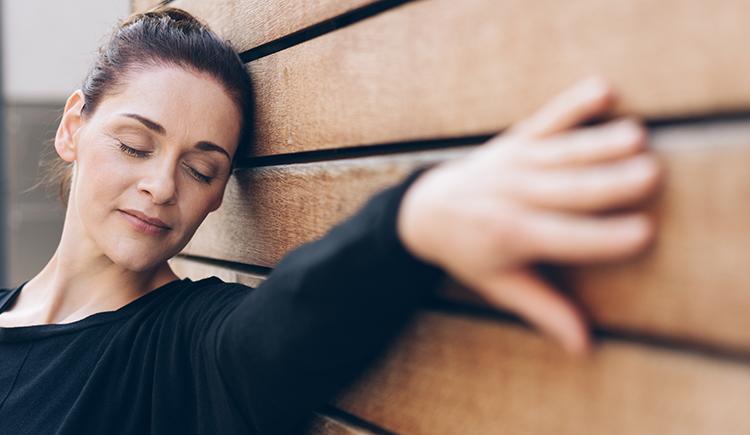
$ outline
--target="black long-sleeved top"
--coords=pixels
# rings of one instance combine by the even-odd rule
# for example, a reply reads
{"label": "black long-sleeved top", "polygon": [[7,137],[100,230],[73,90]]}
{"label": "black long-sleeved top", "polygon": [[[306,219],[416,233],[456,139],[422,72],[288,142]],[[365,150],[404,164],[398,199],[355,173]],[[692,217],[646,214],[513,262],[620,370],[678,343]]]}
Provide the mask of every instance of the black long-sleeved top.
{"label": "black long-sleeved top", "polygon": [[[424,167],[404,178],[400,183],[375,195],[353,216],[332,228],[323,238],[298,247],[282,259],[265,281],[255,289],[213,277],[195,281],[187,279],[172,281],[144,295],[117,310],[97,313],[72,323],[0,328],[0,434],[173,434],[300,433],[314,410],[333,397],[340,389],[357,377],[397,334],[415,308],[437,285],[444,272],[411,256],[396,234],[396,218],[400,201],[408,186],[424,171]],[[0,312],[9,308],[24,285],[11,289],[0,289]]]}

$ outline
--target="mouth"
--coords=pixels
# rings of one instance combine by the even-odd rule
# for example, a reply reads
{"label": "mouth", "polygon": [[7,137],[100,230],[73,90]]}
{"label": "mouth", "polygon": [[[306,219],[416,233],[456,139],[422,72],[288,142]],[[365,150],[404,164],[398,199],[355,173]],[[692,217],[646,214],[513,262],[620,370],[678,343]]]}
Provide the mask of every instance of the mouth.
{"label": "mouth", "polygon": [[172,229],[157,218],[150,218],[137,211],[131,210],[118,210],[123,217],[132,225],[134,229],[143,233],[150,235],[162,235]]}

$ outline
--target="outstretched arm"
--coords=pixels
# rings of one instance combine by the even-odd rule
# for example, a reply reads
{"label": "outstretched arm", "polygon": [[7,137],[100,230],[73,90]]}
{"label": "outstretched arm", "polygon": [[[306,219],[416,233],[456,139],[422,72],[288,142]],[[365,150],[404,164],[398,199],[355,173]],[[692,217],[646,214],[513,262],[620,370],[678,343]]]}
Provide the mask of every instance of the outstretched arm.
{"label": "outstretched arm", "polygon": [[222,321],[215,322],[215,351],[221,371],[232,377],[229,389],[261,433],[284,433],[294,428],[298,418],[327,400],[365,366],[397,333],[415,307],[434,288],[445,271],[497,307],[512,311],[557,339],[570,351],[581,352],[589,347],[586,323],[575,305],[532,271],[533,262],[585,263],[623,259],[645,250],[655,231],[643,211],[621,212],[649,197],[658,185],[661,167],[648,150],[645,128],[633,118],[589,127],[573,128],[590,118],[604,113],[614,104],[614,93],[607,83],[594,78],[564,92],[527,119],[462,158],[410,174],[403,182],[374,196],[357,214],[335,227],[321,239],[302,246],[285,257],[263,284],[244,298]]}

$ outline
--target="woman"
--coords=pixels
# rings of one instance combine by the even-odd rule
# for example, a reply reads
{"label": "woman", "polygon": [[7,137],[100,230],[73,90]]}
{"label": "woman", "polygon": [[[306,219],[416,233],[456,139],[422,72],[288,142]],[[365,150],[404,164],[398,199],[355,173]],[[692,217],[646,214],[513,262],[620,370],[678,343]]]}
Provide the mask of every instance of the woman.
{"label": "woman", "polygon": [[311,411],[329,399],[383,349],[447,271],[496,306],[509,309],[556,338],[572,353],[585,352],[589,347],[585,323],[577,308],[532,272],[531,263],[538,260],[575,263],[625,258],[646,248],[654,232],[643,213],[600,215],[600,211],[631,205],[648,197],[656,188],[661,170],[647,149],[645,131],[637,121],[628,120],[575,129],[576,125],[607,110],[614,101],[611,89],[601,79],[586,80],[557,97],[532,116],[459,160],[414,171],[398,184],[375,195],[355,214],[322,237],[289,253],[256,290],[213,277],[197,281],[177,278],[166,262],[184,247],[207,214],[219,208],[234,162],[249,142],[252,110],[250,84],[242,63],[230,47],[184,11],[166,9],[130,17],[103,48],[82,87],[68,98],[55,139],[55,151],[71,170],[62,180],[67,207],[63,233],[56,252],[42,271],[16,289],[0,289],[0,433],[66,434],[105,433],[284,433],[301,431]]}

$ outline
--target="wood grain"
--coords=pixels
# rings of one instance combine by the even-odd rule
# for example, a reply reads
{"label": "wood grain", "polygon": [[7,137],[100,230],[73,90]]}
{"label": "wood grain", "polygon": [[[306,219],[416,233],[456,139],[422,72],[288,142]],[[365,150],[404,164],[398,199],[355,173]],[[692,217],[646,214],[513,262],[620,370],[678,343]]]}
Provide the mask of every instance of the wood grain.
{"label": "wood grain", "polygon": [[423,311],[401,336],[387,354],[361,379],[350,387],[335,403],[344,409],[392,432],[414,434],[561,434],[745,434],[750,432],[746,401],[750,390],[750,366],[695,354],[672,351],[619,341],[603,341],[589,359],[575,359],[524,328],[493,321]]}
{"label": "wood grain", "polygon": [[395,155],[267,167],[239,171],[229,180],[221,208],[208,216],[183,253],[269,267],[275,265],[285,253],[302,243],[320,236],[335,223],[354,213],[372,194],[400,179],[417,166],[433,164],[445,159],[462,155],[467,151],[462,149],[443,150]]}
{"label": "wood grain", "polygon": [[[460,2],[439,0],[409,3],[250,63],[248,69],[255,82],[258,105],[258,155],[496,132],[527,115],[559,91],[584,76],[597,73],[611,80],[622,98],[616,113],[634,113],[650,118],[679,117],[749,110],[750,100],[750,60],[743,42],[750,37],[750,29],[745,24],[750,16],[750,3],[733,0],[722,0],[708,4],[699,2],[632,0],[605,2],[586,0],[570,3],[547,0],[530,4],[521,0],[468,0]],[[204,13],[219,33],[237,39],[240,34],[263,34],[266,14],[243,8]],[[277,17],[308,15],[307,3]],[[253,47],[260,38],[251,35],[247,45],[238,45],[240,51]],[[270,28],[284,28],[271,20]]]}
{"label": "wood grain", "polygon": [[[720,0],[709,5],[701,2],[626,0],[607,2],[584,0],[571,4],[549,0],[531,5],[520,0],[468,0],[460,2],[439,0],[409,3],[250,63],[247,67],[255,83],[258,113],[256,155],[263,155],[495,132],[526,116],[553,95],[583,76],[598,72],[616,85],[622,100],[615,113],[634,113],[650,118],[677,117],[749,110],[750,98],[750,59],[743,43],[749,36],[750,3],[733,0]],[[226,0],[215,2],[183,0],[172,3],[199,15],[222,36],[231,39],[240,52],[371,2],[365,0],[335,1],[272,2],[265,0]]]}
{"label": "wood grain", "polygon": [[[602,265],[563,269],[563,281],[599,327],[681,339],[744,352],[750,351],[750,319],[746,314],[750,308],[750,281],[744,272],[750,269],[750,259],[745,252],[750,243],[750,145],[750,122],[711,123],[656,129],[652,132],[652,145],[664,162],[667,177],[662,194],[649,208],[659,228],[658,239],[650,253],[630,261],[608,266]],[[293,248],[323,235],[331,226],[355,212],[374,192],[398,181],[414,167],[460,157],[471,150],[463,148],[303,164],[267,167],[241,171],[229,183],[222,208],[209,216],[183,252],[194,255],[270,267]]]}
{"label": "wood grain", "polygon": [[750,236],[750,125],[741,123],[728,123],[732,128],[698,126],[664,130],[654,138],[654,144],[664,158],[668,177],[663,196],[650,208],[660,227],[657,243],[649,254],[626,264],[589,267],[579,270],[570,269],[564,273],[568,286],[574,289],[596,324],[646,333],[654,331],[669,331],[670,336],[750,350],[750,321],[744,321],[750,308],[750,278],[746,273],[750,268],[750,258],[747,254]]}
{"label": "wood grain", "polygon": [[180,256],[177,256],[170,259],[168,262],[174,272],[181,278],[189,278],[194,281],[213,276],[218,277],[226,282],[236,282],[255,288],[266,279],[264,275],[237,270]]}
{"label": "wood grain", "polygon": [[197,0],[178,0],[171,3],[170,6],[183,9],[199,17],[223,38],[229,40],[237,51],[241,52],[275,40],[300,30],[373,2],[373,0],[218,0],[211,1]]}

